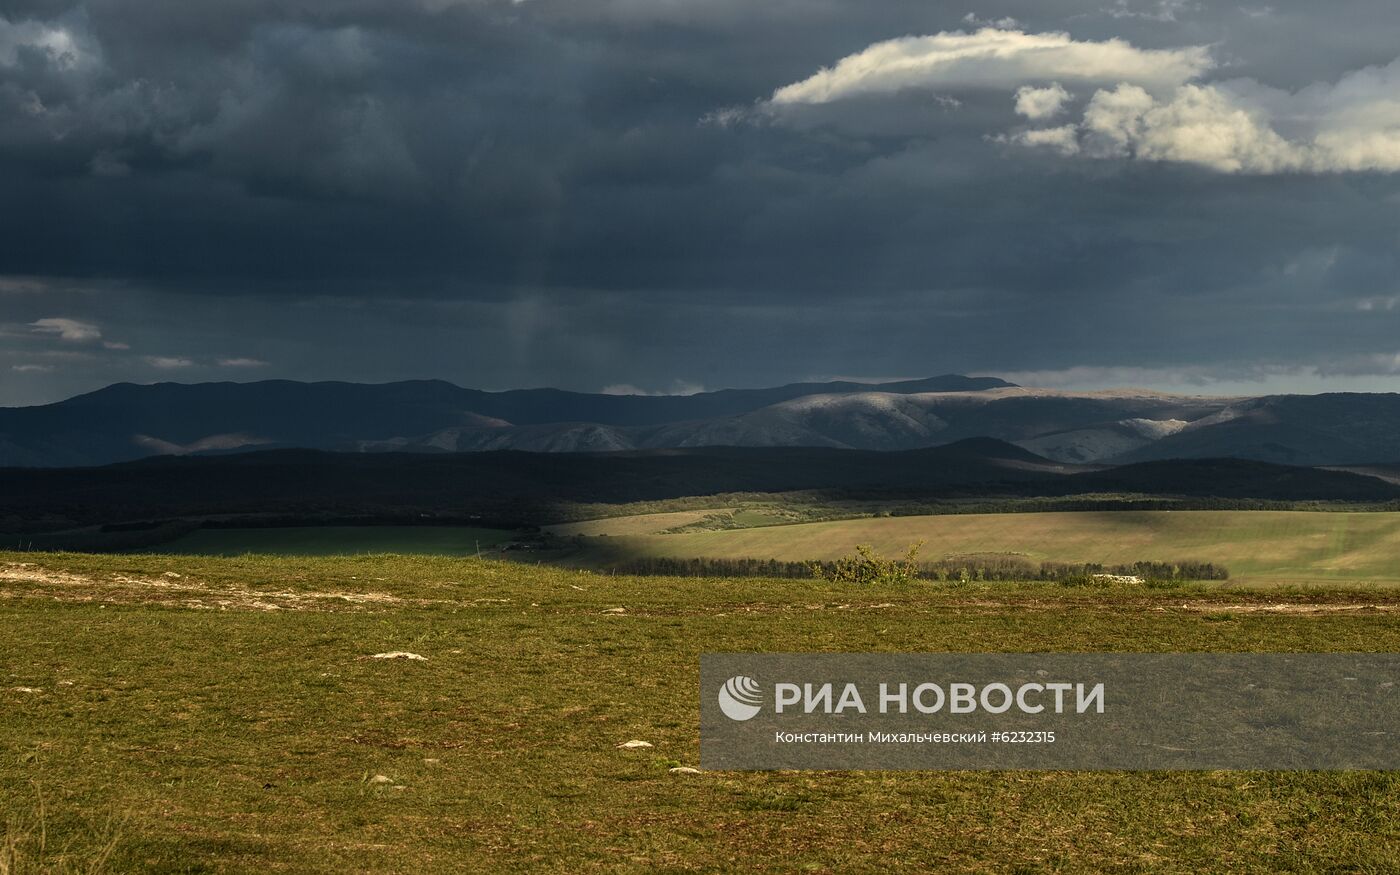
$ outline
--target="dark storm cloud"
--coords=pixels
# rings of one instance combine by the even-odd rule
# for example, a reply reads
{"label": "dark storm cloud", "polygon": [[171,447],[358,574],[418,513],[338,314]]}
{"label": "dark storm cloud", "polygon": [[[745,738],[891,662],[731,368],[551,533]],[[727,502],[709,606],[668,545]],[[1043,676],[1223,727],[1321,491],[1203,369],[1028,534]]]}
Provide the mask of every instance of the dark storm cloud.
{"label": "dark storm cloud", "polygon": [[[1067,81],[1063,111],[1042,123],[1019,115],[1003,71],[969,82],[888,89],[821,104],[770,104],[774,93],[887,39],[989,27],[1030,35],[1067,31],[1079,46],[1121,38],[1138,52],[1210,48],[1201,84],[1255,80],[1223,95],[1344,117],[1342,100],[1369,87],[1362,77],[1335,94],[1330,84],[1400,56],[1400,16],[1388,4],[1219,6],[1181,2],[1013,2],[966,7],[941,4],[707,0],[350,0],[338,3],[250,0],[201,3],[11,0],[0,4],[0,404],[43,400],[117,379],[444,377],[475,385],[745,385],[824,374],[912,375],[940,371],[1216,368],[1220,374],[1388,375],[1394,371],[1400,173],[1331,171],[1322,165],[1387,159],[1332,151],[1301,157],[1252,139],[1221,159],[1181,150],[1182,123],[1166,122],[1130,156],[1090,156],[1093,132],[1076,131],[1075,155],[1021,143],[1024,131],[1082,123],[1094,93],[1120,84]],[[34,325],[47,318],[93,325],[102,339],[70,340]],[[1185,111],[1164,89],[1153,95],[1162,118]],[[1219,169],[1243,153],[1245,172]]]}

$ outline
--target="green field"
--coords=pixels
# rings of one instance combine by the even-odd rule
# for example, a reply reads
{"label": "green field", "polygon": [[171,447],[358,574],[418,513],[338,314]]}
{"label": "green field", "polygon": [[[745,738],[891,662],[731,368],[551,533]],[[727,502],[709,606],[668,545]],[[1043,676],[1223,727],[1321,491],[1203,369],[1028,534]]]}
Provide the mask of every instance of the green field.
{"label": "green field", "polygon": [[[298,872],[629,871],[1376,873],[1400,871],[1400,775],[1389,773],[788,772],[671,774],[670,767],[698,765],[698,655],[707,651],[1393,651],[1400,646],[1400,597],[1393,591],[1276,589],[1267,593],[1200,587],[1101,590],[1009,584],[851,588],[819,581],[625,578],[468,559],[379,556],[352,558],[215,558],[0,553],[0,871]],[[394,649],[422,654],[427,661],[367,659]],[[619,750],[629,738],[650,741],[650,750]]]}
{"label": "green field", "polygon": [[153,549],[153,552],[191,555],[232,556],[247,554],[263,554],[289,556],[346,556],[383,553],[418,555],[473,556],[511,540],[515,533],[506,530],[450,526],[301,526],[296,527],[244,528],[213,528],[199,529]]}
{"label": "green field", "polygon": [[645,526],[639,518],[628,519],[628,530],[611,530],[607,520],[598,521],[588,534],[603,535],[582,551],[580,562],[600,561],[629,556],[752,558],[791,560],[832,559],[852,551],[857,544],[871,544],[887,556],[899,553],[920,538],[926,542],[921,557],[932,561],[950,557],[1008,555],[1035,561],[1119,563],[1196,560],[1225,564],[1236,582],[1255,584],[1369,582],[1400,585],[1400,513],[1273,511],[1108,511],[1102,512],[971,514],[866,518],[838,521],[672,534],[632,534]]}

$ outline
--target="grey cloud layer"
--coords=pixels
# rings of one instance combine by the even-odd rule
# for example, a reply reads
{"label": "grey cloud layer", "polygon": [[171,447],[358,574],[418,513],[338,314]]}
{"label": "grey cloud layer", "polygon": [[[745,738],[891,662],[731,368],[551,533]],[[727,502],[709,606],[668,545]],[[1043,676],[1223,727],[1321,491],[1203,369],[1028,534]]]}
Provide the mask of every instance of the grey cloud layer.
{"label": "grey cloud layer", "polygon": [[[113,379],[442,376],[477,385],[749,385],[818,374],[1097,367],[1327,367],[1340,337],[1352,356],[1328,373],[1384,373],[1395,351],[1398,182],[1389,170],[1389,108],[1400,15],[1383,3],[1334,12],[1276,2],[1270,11],[1145,3],[1014,2],[973,10],[916,3],[540,0],[524,2],[222,0],[208,3],[12,0],[0,6],[0,400],[39,400]],[[67,322],[98,330],[102,339],[64,340]],[[882,81],[880,61],[902,72]]]}

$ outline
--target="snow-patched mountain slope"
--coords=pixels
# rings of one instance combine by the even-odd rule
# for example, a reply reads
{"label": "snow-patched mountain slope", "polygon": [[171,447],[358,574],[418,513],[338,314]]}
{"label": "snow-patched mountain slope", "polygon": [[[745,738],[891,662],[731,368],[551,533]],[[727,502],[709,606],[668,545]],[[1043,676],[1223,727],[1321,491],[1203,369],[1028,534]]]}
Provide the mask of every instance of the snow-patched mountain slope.
{"label": "snow-patched mountain slope", "polygon": [[[821,393],[784,401],[739,415],[643,427],[591,426],[575,423],[484,429],[460,428],[421,438],[421,448],[464,450],[509,449],[561,451],[719,446],[769,447],[796,446],[890,450],[930,447],[974,437],[990,437],[1013,442],[1059,462],[1096,463],[1147,445],[1155,435],[1172,433],[1192,420],[1218,413],[1230,400],[1193,398],[1132,391],[1081,393],[1008,387],[975,392],[941,392],[906,394],[883,392]],[[380,449],[411,448],[413,440],[396,440]]]}
{"label": "snow-patched mountain slope", "polygon": [[1328,393],[1317,395],[1286,395],[1239,399],[1213,416],[1198,419],[1179,431],[1132,452],[1124,458],[1133,461],[1181,458],[1232,457],[1297,465],[1347,465],[1400,460],[1400,393]]}
{"label": "snow-patched mountain slope", "polygon": [[1012,387],[975,392],[896,394],[877,392],[814,395],[786,401],[728,420],[675,424],[642,439],[641,446],[696,445],[724,442],[754,445],[804,444],[874,449],[901,449],[935,445],[982,435],[1021,443],[1044,435],[1083,429],[1102,429],[1121,432],[1125,439],[1115,445],[1091,448],[1089,455],[1071,454],[1060,458],[1064,461],[1091,461],[1144,444],[1153,430],[1165,434],[1193,419],[1219,412],[1229,401],[1129,391],[1082,393]]}
{"label": "snow-patched mountain slope", "polygon": [[868,449],[902,449],[946,443],[938,438],[949,426],[929,405],[920,401],[927,395],[900,395],[873,392],[841,395],[815,395],[780,403],[740,417],[749,428],[771,431],[808,434],[818,437],[824,445]]}
{"label": "snow-patched mountain slope", "polygon": [[938,446],[982,436],[1016,443],[1061,463],[1116,464],[1157,459],[1230,457],[1308,465],[1336,465],[1400,460],[1400,394],[1345,394],[1219,398],[1170,395],[1142,390],[1075,392],[1018,387],[984,378],[945,377],[869,387],[849,382],[794,384],[770,390],[728,390],[685,397],[609,396],[544,389],[490,393],[433,381],[377,385],[275,381],[252,383],[118,385],[50,406],[0,409],[0,465],[96,465],[160,454],[218,454],[262,447],[435,453],[503,449],[564,452],[719,446],[764,447],[817,447],[893,450]]}

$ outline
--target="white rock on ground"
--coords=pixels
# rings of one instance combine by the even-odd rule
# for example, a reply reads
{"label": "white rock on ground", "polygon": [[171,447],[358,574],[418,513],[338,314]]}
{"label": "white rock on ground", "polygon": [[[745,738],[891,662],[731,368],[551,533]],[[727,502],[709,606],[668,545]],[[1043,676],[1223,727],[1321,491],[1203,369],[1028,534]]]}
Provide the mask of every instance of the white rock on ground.
{"label": "white rock on ground", "polygon": [[679,766],[681,767],[673,767],[667,770],[671,774],[682,775],[701,774],[701,770],[691,767]]}
{"label": "white rock on ground", "polygon": [[421,661],[427,661],[427,657],[414,653],[402,651],[387,652],[374,654],[367,658],[378,659],[403,659]]}
{"label": "white rock on ground", "polygon": [[626,607],[616,607],[614,608],[607,609],[601,613],[608,614],[626,614]]}
{"label": "white rock on ground", "polygon": [[368,783],[378,785],[393,784],[393,779],[381,774],[377,774],[370,778]]}
{"label": "white rock on ground", "polygon": [[630,750],[635,749],[651,748],[654,746],[649,742],[634,739],[616,745],[617,748]]}
{"label": "white rock on ground", "polygon": [[1139,576],[1133,575],[1119,575],[1103,573],[1089,575],[1091,579],[1111,583],[1134,585],[1143,583],[1143,579]]}

